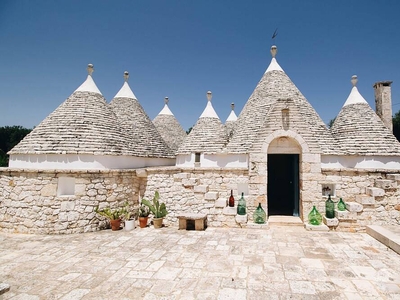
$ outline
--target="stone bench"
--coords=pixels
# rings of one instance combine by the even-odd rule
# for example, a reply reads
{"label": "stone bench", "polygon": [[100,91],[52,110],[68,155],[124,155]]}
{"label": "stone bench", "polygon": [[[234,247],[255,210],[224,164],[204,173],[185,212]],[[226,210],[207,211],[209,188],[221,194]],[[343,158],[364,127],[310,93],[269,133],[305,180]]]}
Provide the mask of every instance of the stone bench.
{"label": "stone bench", "polygon": [[1,283],[0,284],[0,299],[3,299],[3,294],[9,291],[10,290],[10,286],[9,284]]}
{"label": "stone bench", "polygon": [[204,230],[207,226],[207,216],[208,215],[204,214],[185,213],[176,217],[179,219],[179,229],[194,230]]}

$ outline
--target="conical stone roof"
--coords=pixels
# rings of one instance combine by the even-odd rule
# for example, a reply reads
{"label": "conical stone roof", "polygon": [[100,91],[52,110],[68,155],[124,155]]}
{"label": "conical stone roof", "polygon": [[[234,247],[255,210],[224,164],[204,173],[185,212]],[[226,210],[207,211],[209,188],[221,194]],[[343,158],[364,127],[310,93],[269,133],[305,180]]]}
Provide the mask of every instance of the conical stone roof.
{"label": "conical stone roof", "polygon": [[233,129],[235,125],[236,119],[237,121],[237,116],[234,111],[234,103],[231,103],[231,111],[228,117],[225,122],[225,124],[227,131],[228,135],[230,136],[233,131]]}
{"label": "conical stone roof", "polygon": [[[314,151],[327,154],[335,152],[332,145],[334,145],[333,139],[326,126],[311,105],[286,74],[276,61],[275,57],[277,49],[272,45],[271,52],[273,56],[270,64],[245,105],[236,122],[232,138],[227,147],[228,152],[233,153],[246,153],[259,150],[255,148],[255,144],[265,129],[264,124],[268,123],[268,118],[271,110],[278,101],[288,101],[300,111],[301,120],[307,128],[306,132],[300,133],[306,141],[317,145]],[[297,130],[294,126],[291,130]]]}
{"label": "conical stone roof", "polygon": [[178,149],[177,154],[185,154],[197,152],[212,154],[214,154],[222,151],[227,144],[228,138],[225,126],[221,122],[211,103],[211,92],[207,93],[208,102],[202,114],[183,143]]}
{"label": "conical stone roof", "polygon": [[9,154],[82,154],[105,155],[133,155],[129,147],[129,140],[126,134],[120,128],[114,114],[107,105],[104,98],[98,89],[92,78],[93,66],[90,64],[88,68],[89,74],[85,82],[64,102],[27,135],[24,139],[9,152]]}
{"label": "conical stone roof", "polygon": [[177,120],[171,111],[168,106],[168,97],[165,97],[165,103],[164,107],[156,117],[154,118],[153,123],[163,139],[167,144],[172,151],[176,152],[179,146],[180,146],[187,135],[186,133]]}
{"label": "conical stone roof", "polygon": [[120,125],[125,132],[129,137],[132,150],[135,156],[143,157],[174,158],[175,156],[172,150],[167,145],[148,116],[128,85],[127,81],[129,74],[125,71],[125,81],[121,89],[112,100],[109,105],[112,110],[115,114]]}
{"label": "conical stone roof", "polygon": [[356,86],[357,81],[357,77],[353,75],[352,79],[353,87],[350,94],[341,110],[335,120],[332,126],[331,131],[337,142],[336,146],[343,154],[350,155],[400,155],[400,144],[390,130],[384,124],[365,100],[359,92]]}

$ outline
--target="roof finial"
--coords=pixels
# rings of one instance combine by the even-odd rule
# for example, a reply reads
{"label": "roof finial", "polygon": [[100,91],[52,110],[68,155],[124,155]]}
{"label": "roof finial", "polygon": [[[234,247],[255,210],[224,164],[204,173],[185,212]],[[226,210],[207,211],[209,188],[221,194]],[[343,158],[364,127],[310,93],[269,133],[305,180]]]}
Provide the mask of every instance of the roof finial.
{"label": "roof finial", "polygon": [[235,105],[232,101],[231,105],[231,109],[233,112]]}
{"label": "roof finial", "polygon": [[208,101],[211,101],[212,97],[212,92],[210,91],[207,92],[207,97]]}
{"label": "roof finial", "polygon": [[272,46],[270,51],[273,58],[275,58],[275,57],[277,53],[277,47],[274,45]]}
{"label": "roof finial", "polygon": [[167,105],[169,101],[169,99],[170,98],[166,97],[164,99],[165,104]]}
{"label": "roof finial", "polygon": [[351,81],[351,82],[353,86],[354,87],[355,87],[358,81],[357,75],[353,75]]}
{"label": "roof finial", "polygon": [[124,71],[124,78],[125,82],[127,82],[129,78],[129,72],[128,71]]}
{"label": "roof finial", "polygon": [[93,64],[88,64],[87,70],[89,75],[91,76],[94,70],[94,68]]}

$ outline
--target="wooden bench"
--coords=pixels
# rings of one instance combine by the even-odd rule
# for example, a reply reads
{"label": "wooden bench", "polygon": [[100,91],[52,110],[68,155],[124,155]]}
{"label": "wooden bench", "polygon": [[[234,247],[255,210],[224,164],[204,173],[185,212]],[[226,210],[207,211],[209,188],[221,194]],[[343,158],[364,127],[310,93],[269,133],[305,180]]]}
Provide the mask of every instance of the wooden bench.
{"label": "wooden bench", "polygon": [[185,213],[176,217],[179,219],[179,229],[192,230],[204,230],[207,226],[207,216],[208,215],[204,214]]}

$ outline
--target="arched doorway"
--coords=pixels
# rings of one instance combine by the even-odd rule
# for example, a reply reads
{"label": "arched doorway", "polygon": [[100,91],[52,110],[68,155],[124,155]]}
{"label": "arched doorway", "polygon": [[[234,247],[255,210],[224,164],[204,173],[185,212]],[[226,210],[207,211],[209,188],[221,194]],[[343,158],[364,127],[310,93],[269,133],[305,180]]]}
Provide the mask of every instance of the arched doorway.
{"label": "arched doorway", "polygon": [[299,216],[299,200],[300,202],[299,182],[300,158],[301,148],[297,141],[289,137],[280,137],[273,140],[268,147],[267,168],[268,175],[267,186],[268,210],[268,216],[276,215]]}

